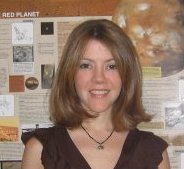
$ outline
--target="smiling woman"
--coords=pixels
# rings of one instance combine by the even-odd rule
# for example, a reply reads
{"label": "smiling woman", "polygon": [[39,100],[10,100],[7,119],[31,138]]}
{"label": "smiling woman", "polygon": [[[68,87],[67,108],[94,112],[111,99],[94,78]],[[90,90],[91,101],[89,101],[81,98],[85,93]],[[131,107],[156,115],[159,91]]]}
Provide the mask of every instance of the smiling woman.
{"label": "smiling woman", "polygon": [[[94,117],[94,115],[85,110],[81,103],[81,99],[76,91],[76,86],[80,81],[87,80],[91,75],[93,80],[97,80],[94,84],[103,89],[105,89],[99,85],[99,78],[106,76],[114,82],[114,78],[119,80],[116,82],[123,84],[118,94],[118,99],[109,105],[112,107],[112,122],[117,131],[124,129],[133,129],[139,122],[151,120],[150,118],[144,111],[141,100],[141,90],[142,86],[141,77],[141,69],[136,51],[129,39],[117,25],[110,21],[104,20],[97,21],[93,20],[86,22],[74,30],[69,37],[65,47],[63,53],[58,69],[56,77],[53,83],[53,88],[50,99],[51,103],[50,105],[51,117],[55,124],[65,124],[66,126],[71,128],[79,126],[85,118]],[[109,71],[101,71],[109,65],[115,64],[117,69]],[[74,80],[79,76],[82,72],[87,74],[83,77],[80,77],[78,81]],[[82,66],[89,67],[91,71],[86,71],[86,69],[78,69]],[[107,90],[107,81],[104,84]],[[119,90],[119,86],[118,88],[112,89],[112,90]],[[70,67],[73,69],[68,69]],[[95,102],[101,101],[99,100]]]}
{"label": "smiling woman", "polygon": [[141,99],[142,93],[142,82],[141,69],[136,50],[133,45],[128,36],[123,32],[121,28],[111,21],[102,19],[100,20],[90,20],[80,24],[73,30],[68,39],[63,52],[52,86],[50,98],[50,117],[55,127],[37,129],[32,132],[22,134],[22,140],[26,145],[22,162],[22,169],[73,169],[71,168],[80,169],[82,168],[95,169],[103,168],[108,169],[144,169],[142,168],[151,169],[155,168],[164,169],[169,169],[169,161],[166,149],[168,145],[165,141],[152,133],[138,130],[136,127],[141,122],[148,122],[151,118],[144,111]]}

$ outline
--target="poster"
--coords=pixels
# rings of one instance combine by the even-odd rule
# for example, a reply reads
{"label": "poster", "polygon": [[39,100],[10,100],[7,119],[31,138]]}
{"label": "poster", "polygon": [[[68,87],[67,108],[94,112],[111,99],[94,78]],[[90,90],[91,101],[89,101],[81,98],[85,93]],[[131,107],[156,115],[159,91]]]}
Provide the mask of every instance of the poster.
{"label": "poster", "polygon": [[63,47],[69,34],[76,25],[85,20],[95,18],[104,18],[111,19],[111,16],[96,16],[94,17],[68,17],[46,18],[18,18],[0,19],[0,74],[1,72],[0,79],[0,153],[1,169],[13,169],[20,168],[20,162],[22,158],[24,147],[23,143],[21,141],[21,133],[33,130],[36,128],[45,127],[49,127],[53,125],[49,120],[48,107],[49,91],[56,71]]}
{"label": "poster", "polygon": [[[84,20],[95,18],[102,18],[113,19],[109,16],[97,16],[93,17],[69,17],[47,18],[32,18],[28,20],[24,18],[20,19],[12,19],[0,20],[0,34],[2,35],[0,38],[0,93],[0,127],[5,126],[6,129],[0,131],[6,131],[7,128],[11,128],[12,134],[9,140],[3,139],[7,137],[0,136],[1,139],[0,144],[0,161],[12,161],[21,160],[24,147],[20,139],[21,133],[29,131],[41,127],[49,127],[53,125],[49,122],[48,106],[49,90],[51,86],[61,55],[65,43],[68,36],[74,27]],[[139,128],[151,131],[165,139],[169,144],[169,156],[171,160],[171,165],[172,169],[181,169],[184,150],[184,71],[183,69],[168,76],[162,76],[162,67],[147,66],[143,66],[143,103],[146,111],[154,116],[153,120],[149,123],[139,125]],[[6,163],[1,163],[1,168],[10,168],[11,164]]]}

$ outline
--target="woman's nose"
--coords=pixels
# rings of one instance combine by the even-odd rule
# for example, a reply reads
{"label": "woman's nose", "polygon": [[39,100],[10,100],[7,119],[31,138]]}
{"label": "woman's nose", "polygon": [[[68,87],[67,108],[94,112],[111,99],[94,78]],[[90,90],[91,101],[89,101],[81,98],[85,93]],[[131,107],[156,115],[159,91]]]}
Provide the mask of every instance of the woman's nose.
{"label": "woman's nose", "polygon": [[104,68],[100,67],[96,67],[93,72],[93,81],[97,83],[104,83],[106,78],[105,76],[105,72]]}

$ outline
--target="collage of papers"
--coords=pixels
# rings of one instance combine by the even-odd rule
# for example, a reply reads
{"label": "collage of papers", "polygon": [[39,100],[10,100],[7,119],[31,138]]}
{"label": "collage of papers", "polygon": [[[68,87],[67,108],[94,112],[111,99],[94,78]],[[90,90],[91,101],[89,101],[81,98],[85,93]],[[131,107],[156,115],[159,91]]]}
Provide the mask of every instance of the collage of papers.
{"label": "collage of papers", "polygon": [[[69,34],[76,25],[87,19],[100,18],[112,19],[112,16],[97,16],[93,17],[66,17],[44,18],[22,18],[0,19],[0,100],[0,161],[21,161],[24,146],[21,141],[21,133],[32,130],[36,128],[52,126],[49,120],[48,109],[48,101],[49,91],[62,51],[64,45]],[[143,101],[146,111],[154,116],[153,120],[149,123],[140,124],[139,128],[151,131],[160,136],[170,144],[168,150],[172,169],[184,169],[184,69],[170,75],[162,77],[162,69],[159,67],[143,67]],[[6,167],[1,167],[0,169],[4,169]]]}

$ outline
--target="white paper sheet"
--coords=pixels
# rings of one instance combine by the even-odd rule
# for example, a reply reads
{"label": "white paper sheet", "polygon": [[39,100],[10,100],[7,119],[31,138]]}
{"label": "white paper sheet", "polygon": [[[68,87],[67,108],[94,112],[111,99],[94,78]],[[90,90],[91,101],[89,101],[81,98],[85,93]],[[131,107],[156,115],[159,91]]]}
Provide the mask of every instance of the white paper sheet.
{"label": "white paper sheet", "polygon": [[14,116],[14,96],[12,95],[0,95],[0,116]]}

